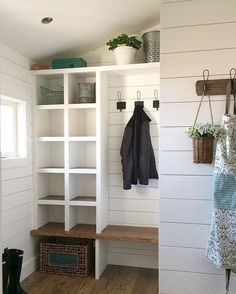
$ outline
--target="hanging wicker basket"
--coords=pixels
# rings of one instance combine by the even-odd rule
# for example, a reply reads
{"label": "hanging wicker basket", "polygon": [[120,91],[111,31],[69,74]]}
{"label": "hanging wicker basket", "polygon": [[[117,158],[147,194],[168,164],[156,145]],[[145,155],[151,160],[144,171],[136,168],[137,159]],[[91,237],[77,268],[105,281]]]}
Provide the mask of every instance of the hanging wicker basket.
{"label": "hanging wicker basket", "polygon": [[[213,159],[213,154],[214,138],[213,136],[207,137],[202,137],[192,138],[193,152],[193,163],[205,163],[209,164],[212,163]],[[201,106],[205,95],[206,97],[207,95],[209,107],[211,120],[211,123],[214,127],[213,115],[211,103],[211,98],[207,90],[207,83],[209,76],[209,71],[204,69],[203,74],[204,84],[204,88],[200,102],[197,111],[192,128],[194,128],[196,124]],[[206,76],[207,73],[207,78]]]}
{"label": "hanging wicker basket", "polygon": [[198,138],[192,138],[193,152],[193,162],[196,163],[208,163],[208,164],[212,163],[213,159],[213,151],[214,141],[214,137],[202,137]]}

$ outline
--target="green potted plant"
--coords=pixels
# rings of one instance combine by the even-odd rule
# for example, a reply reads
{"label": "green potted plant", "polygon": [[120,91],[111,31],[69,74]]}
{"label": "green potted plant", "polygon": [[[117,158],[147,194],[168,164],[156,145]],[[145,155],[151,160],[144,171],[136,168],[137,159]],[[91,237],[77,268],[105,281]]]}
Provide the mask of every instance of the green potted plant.
{"label": "green potted plant", "polygon": [[191,127],[187,128],[185,132],[188,136],[192,138],[193,148],[193,162],[196,163],[212,163],[213,157],[213,151],[214,139],[219,136],[219,128],[217,128],[214,124],[208,123],[198,123]]}
{"label": "green potted plant", "polygon": [[108,46],[108,49],[113,51],[115,55],[117,65],[118,64],[129,64],[134,63],[135,52],[141,47],[142,42],[139,40],[134,36],[129,36],[126,34],[122,34],[110,40],[105,44]]}

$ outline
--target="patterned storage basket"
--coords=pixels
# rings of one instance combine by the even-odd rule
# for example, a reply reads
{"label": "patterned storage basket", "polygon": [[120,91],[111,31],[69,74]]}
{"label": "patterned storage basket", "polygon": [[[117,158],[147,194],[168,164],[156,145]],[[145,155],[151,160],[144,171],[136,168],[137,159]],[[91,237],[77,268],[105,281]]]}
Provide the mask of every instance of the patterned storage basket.
{"label": "patterned storage basket", "polygon": [[41,86],[41,98],[39,102],[40,105],[57,104],[63,104],[64,102],[64,89],[61,85],[60,88],[62,89],[58,90],[52,90],[48,88]]}
{"label": "patterned storage basket", "polygon": [[60,275],[77,276],[86,277],[90,272],[93,266],[94,253],[93,252],[93,241],[90,239],[66,238],[59,237],[57,238],[47,238],[43,240],[40,244],[40,271],[45,273],[62,274]]}

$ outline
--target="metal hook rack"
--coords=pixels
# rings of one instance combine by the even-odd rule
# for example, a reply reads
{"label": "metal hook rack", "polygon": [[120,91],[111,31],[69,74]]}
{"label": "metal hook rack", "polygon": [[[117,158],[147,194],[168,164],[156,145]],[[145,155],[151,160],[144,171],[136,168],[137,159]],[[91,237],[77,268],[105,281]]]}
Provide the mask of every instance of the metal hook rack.
{"label": "metal hook rack", "polygon": [[[231,80],[235,80],[236,78],[236,69],[235,68],[231,68],[230,73],[230,78]],[[232,75],[232,72],[234,72],[234,75]]]}
{"label": "metal hook rack", "polygon": [[121,110],[120,111],[120,112],[124,109],[126,109],[126,102],[125,101],[121,101],[121,92],[119,91],[117,91],[117,98],[118,100],[117,105],[117,109]]}
{"label": "metal hook rack", "polygon": [[[119,91],[117,91],[117,109],[121,110],[120,111],[120,112],[124,109],[126,109],[126,102],[121,100],[121,92]],[[159,109],[159,105],[160,105],[158,97],[158,90],[156,89],[155,88],[154,92],[153,109],[154,107],[157,111]],[[138,90],[137,93],[137,99],[134,104],[135,104],[135,108],[137,106],[144,107],[144,101],[141,101],[141,91]]]}
{"label": "metal hook rack", "polygon": [[141,93],[138,89],[137,94],[137,101],[135,101],[135,107],[138,106],[144,107],[144,101],[140,101],[141,97]]}
{"label": "metal hook rack", "polygon": [[158,98],[158,90],[156,89],[155,88],[154,93],[153,108],[157,108],[155,109],[158,110],[160,105]]}
{"label": "metal hook rack", "polygon": [[207,93],[209,95],[225,95],[226,93],[226,88],[228,84],[231,81],[233,83],[233,87],[236,88],[236,68],[231,68],[230,71],[230,79],[217,79],[209,80],[209,74],[210,74],[208,69],[205,69],[203,72],[203,80],[198,80],[196,83],[196,92],[198,96],[202,96],[202,95]]}
{"label": "metal hook rack", "polygon": [[206,94],[208,90],[208,88],[207,81],[208,83],[210,73],[208,69],[205,69],[203,72],[203,93]]}

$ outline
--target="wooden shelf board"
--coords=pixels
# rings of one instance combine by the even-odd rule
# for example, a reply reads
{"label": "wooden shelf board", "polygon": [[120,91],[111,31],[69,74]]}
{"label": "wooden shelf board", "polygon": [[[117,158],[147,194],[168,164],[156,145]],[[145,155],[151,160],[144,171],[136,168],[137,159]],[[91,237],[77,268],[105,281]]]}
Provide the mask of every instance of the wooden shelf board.
{"label": "wooden shelf board", "polygon": [[48,195],[48,196],[38,199],[41,200],[51,200],[64,201],[65,200],[65,196],[63,195]]}
{"label": "wooden shelf board", "polygon": [[72,237],[79,237],[83,238],[96,239],[97,235],[96,234],[96,225],[88,224],[78,224],[75,226],[69,231]]}
{"label": "wooden shelf board", "polygon": [[79,224],[75,226],[69,231],[64,231],[64,223],[49,223],[36,230],[31,230],[31,235],[38,236],[50,236],[71,237],[86,238],[108,240],[128,241],[133,242],[140,242],[158,244],[158,228],[144,227],[123,226],[109,225],[99,234],[96,234],[96,225],[86,224]]}
{"label": "wooden shelf board", "polygon": [[101,232],[103,233],[99,234],[99,239],[112,240],[117,240],[128,241],[139,242],[154,243],[158,243],[158,228],[146,227],[122,226],[114,225],[109,225]]}
{"label": "wooden shelf board", "polygon": [[60,237],[72,237],[96,239],[96,227],[95,225],[85,224],[79,224],[74,227],[69,231],[65,231],[64,227],[64,223],[60,223],[50,222],[45,225],[37,229],[30,231],[31,235],[35,236],[39,236]]}
{"label": "wooden shelf board", "polygon": [[61,236],[61,237],[65,236],[67,232],[65,231],[65,227],[64,223],[59,223],[51,222],[44,225],[38,229],[35,229],[30,232],[31,235],[36,236],[50,236],[52,237],[57,236]]}
{"label": "wooden shelf board", "polygon": [[78,196],[70,200],[73,201],[95,201],[96,203],[96,197],[94,196]]}

